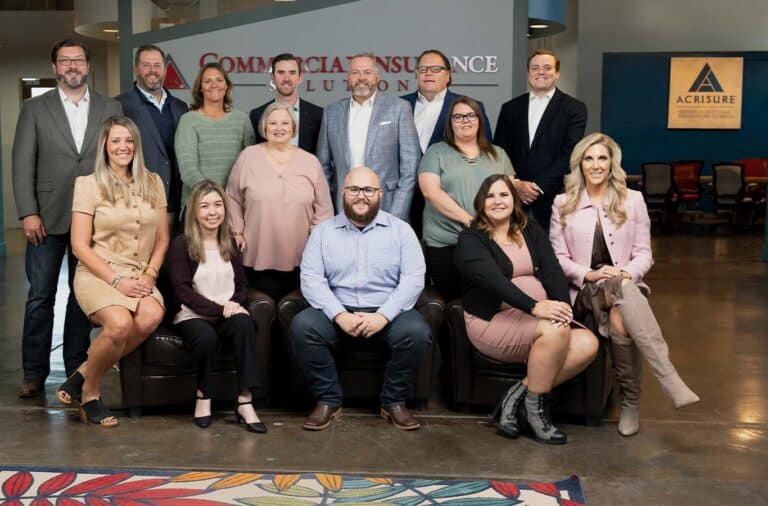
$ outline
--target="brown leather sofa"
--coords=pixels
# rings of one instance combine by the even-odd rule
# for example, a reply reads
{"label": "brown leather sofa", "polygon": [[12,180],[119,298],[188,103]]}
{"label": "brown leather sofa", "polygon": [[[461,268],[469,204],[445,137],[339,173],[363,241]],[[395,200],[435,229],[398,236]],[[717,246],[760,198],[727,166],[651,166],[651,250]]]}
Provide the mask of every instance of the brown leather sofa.
{"label": "brown leather sofa", "polygon": [[[345,400],[377,399],[383,382],[384,368],[389,357],[389,352],[384,341],[375,339],[363,340],[347,337],[334,355]],[[444,318],[444,304],[442,299],[434,290],[428,289],[422,293],[415,306],[430,326],[432,333],[432,343],[416,375],[408,404],[413,408],[422,409],[426,406],[431,390],[431,382],[436,355],[436,338]],[[290,389],[293,403],[304,406],[312,402],[305,387],[303,375],[295,360],[290,349],[289,330],[293,317],[309,305],[298,289],[283,298],[278,304],[278,317],[283,328],[284,347],[290,358]]]}
{"label": "brown leather sofa", "polygon": [[[196,371],[189,352],[178,335],[174,333],[168,325],[162,325],[140,347],[120,361],[120,375],[123,407],[129,410],[131,416],[139,416],[143,407],[189,403],[190,407],[195,399],[196,383]],[[264,293],[248,288],[247,308],[257,325],[257,338],[256,361],[260,382],[259,387],[253,389],[254,402],[258,405],[266,403],[270,394],[270,329],[275,317],[275,302]],[[235,362],[229,349],[223,348],[217,352],[212,380],[212,396],[215,400],[234,401],[236,394]]]}
{"label": "brown leather sofa", "polygon": [[[452,400],[455,407],[462,409],[485,407],[492,408],[514,380],[523,378],[526,374],[526,363],[511,364],[498,361],[483,355],[476,350],[467,337],[461,300],[457,299],[448,304],[446,310],[446,318],[450,333],[451,381]],[[587,425],[599,425],[610,397],[613,381],[613,372],[607,340],[600,337],[600,346],[596,358],[584,372],[555,389],[553,393],[556,402],[553,407],[555,413],[582,417]]]}

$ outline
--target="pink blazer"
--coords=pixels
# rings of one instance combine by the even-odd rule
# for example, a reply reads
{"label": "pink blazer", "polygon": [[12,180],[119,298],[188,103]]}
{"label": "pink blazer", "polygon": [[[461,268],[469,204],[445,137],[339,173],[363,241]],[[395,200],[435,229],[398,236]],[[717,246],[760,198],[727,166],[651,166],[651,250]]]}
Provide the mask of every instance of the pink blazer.
{"label": "pink blazer", "polygon": [[577,293],[584,283],[584,277],[590,269],[596,219],[600,220],[608,249],[615,266],[629,273],[636,284],[648,288],[642,279],[653,264],[650,236],[650,221],[642,194],[637,191],[628,189],[626,201],[627,220],[620,226],[616,226],[605,213],[592,206],[585,189],[575,211],[567,216],[565,226],[561,224],[559,209],[567,199],[565,194],[558,195],[554,200],[549,231],[551,243],[562,268],[571,285],[571,298],[574,302]]}

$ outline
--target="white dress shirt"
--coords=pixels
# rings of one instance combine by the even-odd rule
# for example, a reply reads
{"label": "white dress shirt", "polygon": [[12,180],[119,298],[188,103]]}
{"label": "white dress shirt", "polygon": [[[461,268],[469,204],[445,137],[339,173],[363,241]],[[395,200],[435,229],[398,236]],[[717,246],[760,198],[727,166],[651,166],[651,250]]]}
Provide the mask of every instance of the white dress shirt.
{"label": "white dress shirt", "polygon": [[445,97],[447,92],[447,88],[435,96],[432,101],[427,100],[419,91],[417,94],[417,99],[414,110],[414,121],[418,135],[422,152],[425,153],[437,123],[441,111],[443,106]]}
{"label": "white dress shirt", "polygon": [[543,96],[538,96],[529,92],[528,122],[529,136],[529,148],[532,143],[543,115],[555,91],[554,87],[550,92]]}
{"label": "white dress shirt", "polygon": [[354,168],[365,164],[365,151],[367,139],[368,128],[372,113],[373,105],[376,93],[372,97],[360,104],[353,98],[350,99],[350,104],[348,128],[350,163],[350,168]]}
{"label": "white dress shirt", "polygon": [[67,95],[58,86],[58,92],[64,108],[73,138],[78,152],[81,152],[84,137],[87,126],[89,107],[89,91],[88,87],[76,106]]}
{"label": "white dress shirt", "polygon": [[167,99],[167,93],[164,88],[161,88],[161,97],[159,101],[155,96],[142,88],[136,84],[136,88],[146,97],[149,102],[153,105],[161,112],[164,105]]}
{"label": "white dress shirt", "polygon": [[294,135],[291,140],[291,144],[295,146],[299,146],[299,129],[300,107],[300,101],[301,100],[297,99],[296,104],[292,108],[295,121],[296,129],[295,127]]}

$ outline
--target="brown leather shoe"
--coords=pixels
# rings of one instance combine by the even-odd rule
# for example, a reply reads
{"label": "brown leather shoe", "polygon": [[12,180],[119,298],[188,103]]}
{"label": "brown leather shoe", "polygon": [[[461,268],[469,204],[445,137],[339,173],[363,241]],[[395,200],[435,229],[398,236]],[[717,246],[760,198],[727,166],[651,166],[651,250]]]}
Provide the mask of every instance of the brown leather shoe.
{"label": "brown leather shoe", "polygon": [[342,414],[342,408],[339,406],[332,406],[322,403],[318,403],[303,425],[304,430],[318,431],[326,429],[331,423],[331,421],[339,419]]}
{"label": "brown leather shoe", "polygon": [[410,413],[404,404],[396,404],[391,406],[382,406],[381,408],[380,415],[387,420],[391,420],[394,426],[402,430],[416,430],[420,428],[420,424]]}
{"label": "brown leather shoe", "polygon": [[24,378],[19,393],[19,398],[33,398],[38,396],[42,394],[44,390],[44,382],[36,378]]}

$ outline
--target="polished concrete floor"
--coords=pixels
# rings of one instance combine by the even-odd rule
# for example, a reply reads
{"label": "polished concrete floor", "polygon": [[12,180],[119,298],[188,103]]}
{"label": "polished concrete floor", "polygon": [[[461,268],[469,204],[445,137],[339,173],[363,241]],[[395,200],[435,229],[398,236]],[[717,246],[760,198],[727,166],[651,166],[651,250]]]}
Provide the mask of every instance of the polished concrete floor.
{"label": "polished concrete floor", "polygon": [[[575,474],[581,477],[589,505],[673,504],[677,505],[768,504],[768,287],[768,264],[761,262],[762,236],[661,236],[654,239],[656,263],[647,280],[654,290],[651,300],[681,374],[703,399],[699,404],[676,412],[646,368],[639,435],[622,439],[609,415],[599,428],[562,424],[570,440],[564,447],[549,447],[524,439],[513,441],[502,439],[484,424],[484,417],[451,412],[436,398],[421,415],[422,430],[403,434],[366,410],[346,410],[343,419],[324,432],[312,433],[301,431],[302,414],[267,409],[259,412],[270,427],[267,436],[249,435],[222,410],[208,431],[192,426],[190,409],[179,408],[134,419],[123,416],[119,428],[106,429],[80,424],[74,410],[60,408],[54,399],[55,386],[64,379],[59,348],[51,353],[55,370],[48,381],[46,398],[23,400],[16,398],[20,379],[20,338],[26,287],[23,266],[23,245],[18,233],[8,231],[9,253],[0,263],[0,465],[173,468],[266,471],[320,471],[401,476],[480,477],[513,480],[555,480]],[[105,380],[105,398],[119,403],[115,374]],[[62,317],[56,316],[55,339],[60,340]],[[63,307],[66,286],[62,278],[58,307]]]}

